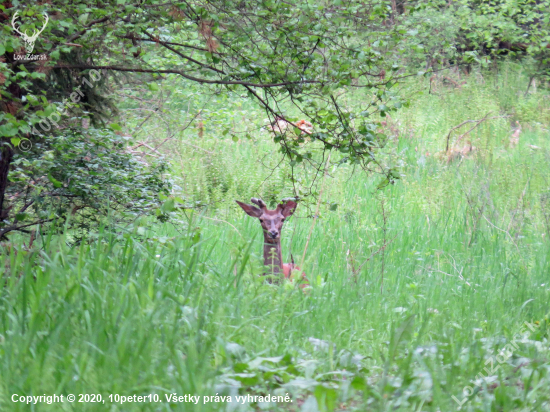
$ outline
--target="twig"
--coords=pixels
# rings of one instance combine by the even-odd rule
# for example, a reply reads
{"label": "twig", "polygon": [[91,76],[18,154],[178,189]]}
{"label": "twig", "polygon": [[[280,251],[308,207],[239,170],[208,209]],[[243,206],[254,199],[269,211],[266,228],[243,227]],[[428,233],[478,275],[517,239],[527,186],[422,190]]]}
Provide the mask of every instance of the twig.
{"label": "twig", "polygon": [[455,143],[456,144],[465,136],[477,127],[483,122],[487,120],[494,119],[510,117],[511,116],[498,116],[488,117],[491,112],[488,112],[482,119],[478,120],[467,120],[454,127],[450,129],[446,139],[446,152],[450,151],[449,150],[449,143],[452,132],[460,128],[466,124],[471,123],[476,123],[472,128],[465,133],[460,136]]}
{"label": "twig", "polygon": [[495,225],[491,222],[482,214],[482,217],[494,228],[506,234],[514,245],[521,257],[521,255],[519,249],[517,245],[512,237],[508,231],[500,228]]}
{"label": "twig", "polygon": [[[455,275],[450,274],[445,272],[438,269],[425,268],[428,270],[432,272],[437,272],[443,274],[447,276],[454,277]],[[465,280],[463,276],[459,273],[457,276],[457,277],[469,286],[471,286],[471,284],[469,282]],[[455,270],[457,270],[456,267]]]}
{"label": "twig", "polygon": [[389,241],[381,246],[367,258],[356,268],[355,267],[355,260],[353,257],[352,252],[348,249],[349,254],[351,259],[352,268],[352,272],[354,276],[354,280],[356,284],[357,282],[357,276],[363,266],[375,256],[382,252],[396,239],[397,235],[396,235]]}
{"label": "twig", "polygon": [[136,133],[151,116],[156,113],[159,109],[158,107],[148,115],[134,130],[132,134],[132,135],[136,135]]}
{"label": "twig", "polygon": [[162,155],[161,153],[157,151],[157,150],[146,143],[144,142],[139,142],[137,143],[139,144],[134,147],[130,149],[134,151],[138,148],[142,146],[143,146],[156,153],[160,155]]}

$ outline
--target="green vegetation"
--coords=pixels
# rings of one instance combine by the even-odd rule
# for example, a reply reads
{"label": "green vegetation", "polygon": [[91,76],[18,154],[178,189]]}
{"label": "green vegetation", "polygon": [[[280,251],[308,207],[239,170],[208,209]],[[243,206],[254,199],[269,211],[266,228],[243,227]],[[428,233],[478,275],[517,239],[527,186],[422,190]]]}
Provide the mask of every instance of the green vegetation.
{"label": "green vegetation", "polygon": [[[550,182],[548,128],[550,113],[547,90],[539,88],[524,96],[527,78],[515,64],[502,65],[497,76],[480,71],[462,78],[467,83],[457,88],[440,77],[435,94],[411,94],[430,85],[416,80],[404,86],[403,92],[413,95],[411,105],[388,120],[388,151],[394,151],[401,160],[402,179],[379,190],[380,177],[351,172],[349,164],[331,167],[325,181],[320,216],[313,231],[304,266],[312,287],[305,293],[291,283],[268,285],[262,279],[260,226],[232,203],[258,194],[274,201],[293,193],[288,164],[273,174],[257,160],[266,157],[275,163],[277,150],[266,131],[254,134],[253,139],[233,142],[208,131],[199,139],[196,128],[189,128],[181,145],[166,149],[167,154],[174,153],[173,170],[186,201],[211,205],[198,210],[170,207],[164,212],[179,216],[181,224],[174,226],[141,219],[126,233],[100,229],[96,238],[73,248],[67,236],[45,235],[30,248],[15,242],[3,252],[0,268],[4,284],[0,304],[0,404],[3,410],[27,410],[31,407],[10,402],[12,394],[101,394],[109,406],[93,404],[36,405],[36,410],[225,410],[227,403],[167,404],[164,395],[291,395],[292,403],[267,404],[253,403],[226,410],[356,410],[452,411],[463,401],[462,411],[545,411],[549,404],[548,318],[550,251],[548,246]],[[481,119],[488,114],[510,117],[485,120],[466,137],[476,149],[470,156],[451,162],[438,158],[450,129],[464,121]],[[290,250],[299,262],[307,237],[313,211],[306,201],[283,230],[283,255],[288,262]],[[158,394],[164,403],[111,405],[107,394],[142,395]],[[523,125],[518,147],[510,146],[511,126],[517,120]],[[512,341],[515,345],[508,355],[496,355]],[[451,142],[472,126],[466,125],[451,137]],[[247,111],[226,114],[241,118]]]}
{"label": "green vegetation", "polygon": [[[302,117],[316,125],[310,137],[317,145],[303,145],[303,138],[293,139],[285,134],[275,137],[285,161],[292,165],[305,163],[319,171],[324,166],[316,151],[340,153],[339,162],[384,175],[383,185],[399,178],[399,164],[379,153],[386,143],[384,135],[376,132],[375,116],[389,114],[409,103],[399,91],[401,81],[417,74],[433,75],[443,69],[492,65],[495,69],[503,56],[520,60],[531,81],[548,80],[550,55],[550,31],[549,0],[496,0],[488,5],[474,0],[446,1],[439,0],[313,1],[290,2],[277,0],[251,1],[158,1],[100,0],[95,2],[54,0],[29,4],[15,0],[0,2],[0,82],[3,86],[0,110],[0,239],[5,240],[10,231],[26,231],[28,227],[65,219],[65,207],[59,213],[47,214],[39,205],[46,203],[40,193],[32,203],[20,194],[32,189],[19,190],[12,185],[12,161],[33,142],[40,141],[44,152],[66,128],[107,127],[120,132],[121,125],[112,122],[126,96],[146,87],[155,92],[159,82],[168,79],[179,91],[191,89],[199,101],[212,94],[225,97],[241,94],[272,122],[282,119],[298,130],[296,122]],[[237,140],[234,130],[226,123],[223,133]],[[47,176],[54,174],[45,164],[40,170]],[[98,197],[112,201],[115,196],[108,192]],[[19,209],[30,210],[24,216]]]}
{"label": "green vegetation", "polygon": [[[372,0],[297,1],[149,0],[42,1],[24,5],[20,0],[1,0],[0,5],[0,353],[0,411],[278,411],[311,412],[356,411],[475,412],[550,411],[550,83],[550,0]],[[234,203],[259,196],[271,207],[289,197],[298,203],[297,212],[286,220],[281,240],[284,261],[296,263],[306,272],[308,286],[293,280],[265,281],[260,226]],[[49,404],[32,396],[63,395],[64,402]]]}

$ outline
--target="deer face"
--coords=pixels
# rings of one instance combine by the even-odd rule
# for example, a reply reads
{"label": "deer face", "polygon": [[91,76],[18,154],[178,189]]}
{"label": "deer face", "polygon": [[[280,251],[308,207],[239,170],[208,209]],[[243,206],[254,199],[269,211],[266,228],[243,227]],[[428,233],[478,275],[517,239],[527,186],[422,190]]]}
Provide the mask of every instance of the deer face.
{"label": "deer face", "polygon": [[237,201],[240,207],[250,216],[258,218],[263,229],[266,241],[270,241],[274,242],[281,237],[280,236],[285,219],[293,214],[297,205],[295,201],[289,201],[283,204],[279,204],[275,210],[268,210],[264,202],[260,199],[251,198],[251,201],[261,207],[260,208]]}

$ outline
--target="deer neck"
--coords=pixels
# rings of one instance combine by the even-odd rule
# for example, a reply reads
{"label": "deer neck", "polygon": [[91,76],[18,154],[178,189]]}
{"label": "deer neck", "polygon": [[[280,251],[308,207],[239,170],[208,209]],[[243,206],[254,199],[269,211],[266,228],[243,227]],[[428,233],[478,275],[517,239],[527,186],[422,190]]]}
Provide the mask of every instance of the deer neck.
{"label": "deer neck", "polygon": [[268,274],[278,274],[282,272],[282,256],[280,238],[274,239],[268,237],[267,233],[264,233],[264,265],[270,267]]}

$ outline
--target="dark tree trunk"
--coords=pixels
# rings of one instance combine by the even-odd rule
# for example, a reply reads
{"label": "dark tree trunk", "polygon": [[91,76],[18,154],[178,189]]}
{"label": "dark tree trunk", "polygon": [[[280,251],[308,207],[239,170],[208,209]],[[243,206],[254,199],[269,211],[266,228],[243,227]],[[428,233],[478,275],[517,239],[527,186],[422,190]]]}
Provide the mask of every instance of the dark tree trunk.
{"label": "dark tree trunk", "polygon": [[[9,207],[5,198],[5,195],[8,184],[8,177],[14,153],[14,149],[8,138],[0,138],[0,222],[4,220],[8,217]],[[19,103],[22,96],[22,91],[18,83],[12,81],[6,90],[13,96],[7,100],[3,99],[0,103],[0,111],[16,115],[19,106],[15,102]],[[0,3],[3,7],[4,11],[0,12],[0,24],[8,24],[9,20],[9,16],[5,11],[13,7],[12,1],[5,0]],[[6,63],[12,63],[14,60],[14,52],[5,52],[2,57]],[[13,67],[15,71],[20,71],[21,69]]]}
{"label": "dark tree trunk", "polygon": [[14,151],[10,144],[5,144],[0,147],[0,220],[6,219],[9,211],[8,204],[4,205],[5,201],[5,193],[7,188],[8,182],[8,176],[10,167],[13,157]]}

